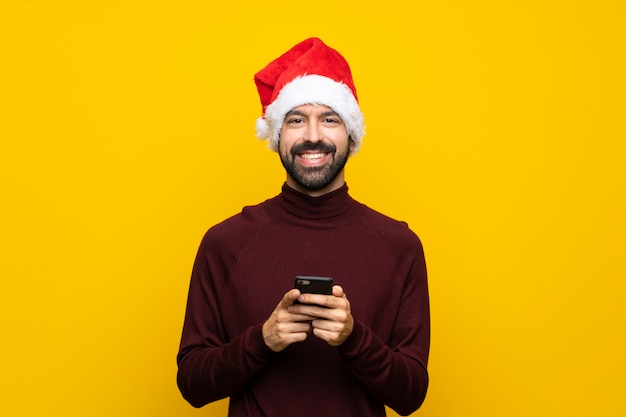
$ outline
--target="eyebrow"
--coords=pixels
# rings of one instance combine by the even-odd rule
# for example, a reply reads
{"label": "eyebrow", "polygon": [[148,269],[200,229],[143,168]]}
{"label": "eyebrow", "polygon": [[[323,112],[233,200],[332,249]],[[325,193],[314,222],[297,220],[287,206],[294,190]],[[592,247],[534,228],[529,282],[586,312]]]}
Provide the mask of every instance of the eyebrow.
{"label": "eyebrow", "polygon": [[[297,116],[301,116],[308,117],[306,116],[308,115],[301,111],[297,110],[291,110],[285,114],[285,118],[296,115]],[[319,117],[322,117],[335,116],[340,118],[339,114],[332,110],[328,110],[320,114]]]}
{"label": "eyebrow", "polygon": [[303,112],[296,110],[291,110],[285,114],[285,118],[290,116],[297,115],[301,116],[305,116]]}

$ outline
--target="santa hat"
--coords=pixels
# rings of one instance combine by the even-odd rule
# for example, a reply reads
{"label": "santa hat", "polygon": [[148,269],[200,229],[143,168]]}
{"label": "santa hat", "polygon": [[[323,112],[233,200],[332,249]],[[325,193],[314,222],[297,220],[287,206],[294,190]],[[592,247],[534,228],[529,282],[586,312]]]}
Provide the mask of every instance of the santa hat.
{"label": "santa hat", "polygon": [[341,117],[351,138],[355,143],[354,151],[358,150],[364,134],[364,120],[358,102],[356,90],[348,63],[337,51],[329,47],[317,38],[309,38],[296,45],[257,73],[254,78],[263,108],[263,115],[256,122],[257,137],[264,140],[269,140],[269,147],[277,152],[280,131],[285,115],[294,108],[306,104],[317,104],[329,106]]}

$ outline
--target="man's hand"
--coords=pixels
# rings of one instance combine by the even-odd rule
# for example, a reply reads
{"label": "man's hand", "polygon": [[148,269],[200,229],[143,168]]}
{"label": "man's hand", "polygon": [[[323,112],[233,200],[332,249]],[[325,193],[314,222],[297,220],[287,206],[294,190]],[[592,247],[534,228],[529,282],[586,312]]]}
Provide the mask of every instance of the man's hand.
{"label": "man's hand", "polygon": [[262,328],[262,332],[265,343],[272,350],[276,352],[280,352],[292,343],[301,342],[305,340],[312,327],[311,322],[315,317],[310,316],[296,312],[290,312],[289,309],[292,304],[301,295],[299,290],[293,289],[286,293]]}
{"label": "man's hand", "polygon": [[315,294],[303,294],[298,297],[299,304],[289,306],[288,311],[301,317],[313,317],[311,324],[313,329],[313,334],[317,337],[325,341],[332,346],[338,346],[342,344],[352,332],[354,320],[351,314],[350,304],[341,286],[334,285],[332,296]]}

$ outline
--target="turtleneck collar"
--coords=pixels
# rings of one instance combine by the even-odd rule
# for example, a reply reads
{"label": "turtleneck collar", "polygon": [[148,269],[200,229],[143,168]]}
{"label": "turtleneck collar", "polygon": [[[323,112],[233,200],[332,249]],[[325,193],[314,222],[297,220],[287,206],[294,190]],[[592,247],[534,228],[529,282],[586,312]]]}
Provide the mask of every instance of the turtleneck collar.
{"label": "turtleneck collar", "polygon": [[282,187],[282,192],[278,195],[277,200],[280,206],[295,216],[306,219],[327,219],[338,215],[349,209],[355,202],[348,193],[348,187],[346,183],[340,188],[329,193],[317,197],[313,197],[295,190],[285,183]]}

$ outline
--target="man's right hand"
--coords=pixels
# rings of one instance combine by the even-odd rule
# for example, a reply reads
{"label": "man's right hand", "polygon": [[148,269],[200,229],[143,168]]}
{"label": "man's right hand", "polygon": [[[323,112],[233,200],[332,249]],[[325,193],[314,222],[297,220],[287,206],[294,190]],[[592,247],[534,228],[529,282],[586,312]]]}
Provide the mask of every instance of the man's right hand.
{"label": "man's right hand", "polygon": [[280,352],[292,343],[301,342],[305,340],[312,327],[310,322],[314,318],[307,315],[297,314],[292,314],[287,310],[300,295],[300,291],[295,288],[286,293],[268,319],[263,325],[262,332],[265,344],[272,350],[276,352]]}

